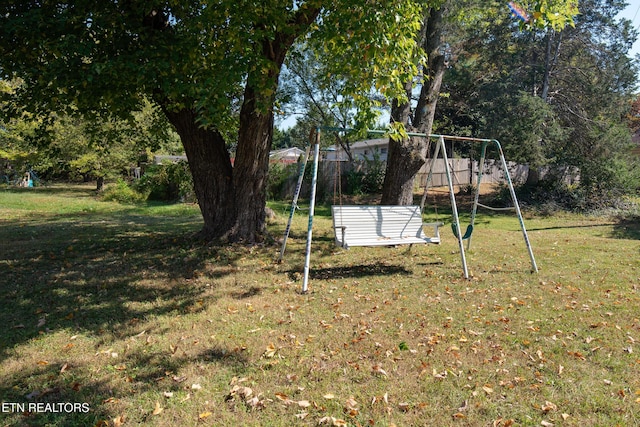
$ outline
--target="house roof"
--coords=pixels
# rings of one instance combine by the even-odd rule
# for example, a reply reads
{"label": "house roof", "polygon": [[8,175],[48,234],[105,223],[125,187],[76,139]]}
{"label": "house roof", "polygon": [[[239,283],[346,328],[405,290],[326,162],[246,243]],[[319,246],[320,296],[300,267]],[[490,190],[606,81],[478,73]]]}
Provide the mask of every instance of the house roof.
{"label": "house roof", "polygon": [[365,140],[357,141],[351,144],[351,149],[369,148],[384,147],[388,146],[389,138],[378,138],[376,139],[369,139]]}

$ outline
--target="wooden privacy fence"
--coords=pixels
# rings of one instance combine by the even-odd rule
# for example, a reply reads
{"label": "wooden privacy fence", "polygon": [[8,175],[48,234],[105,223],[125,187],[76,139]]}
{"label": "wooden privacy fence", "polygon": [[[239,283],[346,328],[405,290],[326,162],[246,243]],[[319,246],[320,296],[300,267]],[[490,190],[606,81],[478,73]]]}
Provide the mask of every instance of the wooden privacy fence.
{"label": "wooden privacy fence", "polygon": [[[320,200],[330,198],[338,188],[337,178],[341,177],[342,192],[347,193],[348,175],[352,171],[367,173],[370,166],[365,162],[332,161],[324,160],[319,163],[317,193]],[[479,166],[477,161],[466,158],[449,159],[452,175],[453,183],[458,186],[473,185],[477,183]],[[506,183],[500,161],[490,159],[485,161],[482,183],[497,184]],[[529,169],[527,165],[519,165],[513,162],[507,162],[512,180],[515,185],[525,183]],[[436,159],[433,170],[431,186],[438,187],[447,185],[444,163],[444,159]],[[293,197],[297,178],[297,170],[289,178],[282,188],[281,195],[285,199]],[[430,163],[428,163],[417,173],[416,184],[423,189],[427,179]],[[301,197],[308,197],[310,192],[310,180],[305,179],[301,191]],[[384,171],[386,165],[384,163],[378,166]]]}
{"label": "wooden privacy fence", "polygon": [[[347,184],[346,176],[353,170],[366,173],[368,165],[364,162],[350,162],[322,161],[319,166],[318,177],[318,190],[321,194],[332,193],[338,176],[342,178],[343,191]],[[477,182],[479,166],[478,162],[467,158],[449,159],[454,185],[475,185]],[[498,160],[485,160],[482,182],[492,184],[506,183],[504,172]],[[431,186],[447,186],[447,181],[445,171],[444,159],[436,159],[433,170]],[[519,165],[513,162],[507,162],[512,180],[515,184],[525,183],[529,169],[527,165]],[[431,160],[417,174],[416,184],[423,188],[426,182]]]}

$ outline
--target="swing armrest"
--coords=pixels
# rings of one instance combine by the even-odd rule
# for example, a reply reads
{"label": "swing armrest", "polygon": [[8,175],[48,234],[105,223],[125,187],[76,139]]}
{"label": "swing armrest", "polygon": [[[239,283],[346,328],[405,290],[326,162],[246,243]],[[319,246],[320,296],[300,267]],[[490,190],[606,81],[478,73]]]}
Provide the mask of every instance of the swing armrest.
{"label": "swing armrest", "polygon": [[440,242],[439,227],[443,226],[445,224],[442,222],[432,222],[428,223],[424,223],[422,224],[423,230],[424,233],[424,227],[427,226],[432,227],[434,232],[432,238],[431,236],[431,240],[435,243],[439,244]]}
{"label": "swing armrest", "polygon": [[[341,225],[339,226],[334,226],[334,231],[337,231],[339,228],[341,231],[341,236],[342,238],[340,242],[341,244],[340,246],[346,249],[348,249],[348,246],[345,240],[345,238],[347,226]],[[336,235],[337,237],[337,232]]]}

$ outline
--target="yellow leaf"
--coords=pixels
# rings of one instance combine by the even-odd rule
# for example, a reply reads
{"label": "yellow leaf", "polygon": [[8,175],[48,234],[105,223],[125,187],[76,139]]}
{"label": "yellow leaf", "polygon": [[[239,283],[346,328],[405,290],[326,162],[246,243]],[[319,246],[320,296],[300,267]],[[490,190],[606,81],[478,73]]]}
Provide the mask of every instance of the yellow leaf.
{"label": "yellow leaf", "polygon": [[36,363],[41,366],[45,366],[49,364],[49,362],[45,360],[41,360]]}
{"label": "yellow leaf", "polygon": [[120,427],[124,424],[125,420],[125,416],[122,415],[117,417],[112,420],[113,424],[114,427]]}
{"label": "yellow leaf", "polygon": [[269,343],[264,353],[263,352],[263,356],[267,358],[271,358],[274,357],[277,351],[277,349],[273,343]]}
{"label": "yellow leaf", "polygon": [[161,407],[159,402],[157,400],[155,403],[155,407],[152,413],[152,415],[158,415],[163,412],[164,408]]}
{"label": "yellow leaf", "polygon": [[212,415],[212,413],[207,411],[199,414],[199,419],[202,420],[206,419],[207,418]]}

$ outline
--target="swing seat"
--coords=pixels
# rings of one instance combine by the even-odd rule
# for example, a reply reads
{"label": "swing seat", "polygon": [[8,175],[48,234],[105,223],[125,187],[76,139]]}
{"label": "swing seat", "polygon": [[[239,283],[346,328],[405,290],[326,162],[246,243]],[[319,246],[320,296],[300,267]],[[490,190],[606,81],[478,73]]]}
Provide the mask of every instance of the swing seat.
{"label": "swing seat", "polygon": [[[462,241],[470,238],[472,234],[473,230],[473,225],[469,224],[466,229],[465,233],[462,237]],[[453,234],[457,239],[459,235],[457,227],[455,223],[451,224]]]}
{"label": "swing seat", "polygon": [[[444,224],[440,222],[430,223],[423,223],[420,206],[365,206],[359,205],[343,206],[333,205],[332,210],[333,224],[336,245],[345,248],[353,246],[388,246],[433,243],[440,244],[439,227]],[[433,236],[427,236],[424,232],[424,226],[433,227]]]}

